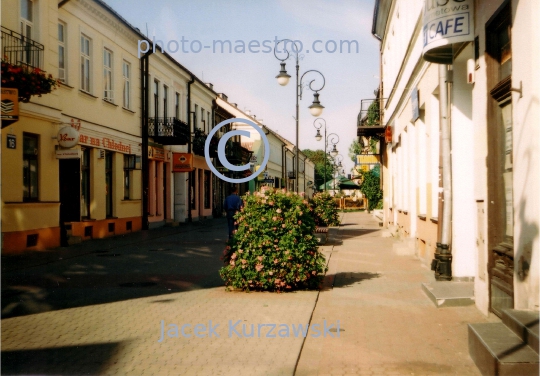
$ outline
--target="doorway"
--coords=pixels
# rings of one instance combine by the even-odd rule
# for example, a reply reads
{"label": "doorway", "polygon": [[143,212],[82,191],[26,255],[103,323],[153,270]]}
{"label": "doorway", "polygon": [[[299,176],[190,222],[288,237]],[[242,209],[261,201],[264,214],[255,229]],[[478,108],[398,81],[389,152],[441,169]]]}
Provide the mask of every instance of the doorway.
{"label": "doorway", "polygon": [[80,159],[59,159],[59,177],[60,199],[60,214],[61,244],[63,245],[67,245],[67,233],[66,222],[76,222],[80,221],[81,210],[80,205],[81,173],[81,164]]}

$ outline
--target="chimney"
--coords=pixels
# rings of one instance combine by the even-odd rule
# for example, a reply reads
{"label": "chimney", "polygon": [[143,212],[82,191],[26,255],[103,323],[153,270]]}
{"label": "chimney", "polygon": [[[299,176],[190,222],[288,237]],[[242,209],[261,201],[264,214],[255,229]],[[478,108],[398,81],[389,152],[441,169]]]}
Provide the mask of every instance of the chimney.
{"label": "chimney", "polygon": [[228,101],[228,97],[223,93],[220,93],[218,94],[223,100]]}
{"label": "chimney", "polygon": [[212,90],[213,90],[213,84],[211,83],[206,83],[207,86]]}

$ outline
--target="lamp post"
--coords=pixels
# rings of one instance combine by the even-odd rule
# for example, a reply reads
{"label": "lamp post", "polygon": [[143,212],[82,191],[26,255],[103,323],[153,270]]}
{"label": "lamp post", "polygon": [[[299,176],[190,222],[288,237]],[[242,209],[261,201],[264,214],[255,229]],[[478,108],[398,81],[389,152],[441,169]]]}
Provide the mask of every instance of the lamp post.
{"label": "lamp post", "polygon": [[[302,98],[303,85],[302,80],[307,73],[314,72],[319,74],[322,78],[322,86],[316,90],[311,86],[315,80],[311,80],[307,85],[310,90],[314,92],[314,98],[312,103],[309,107],[311,114],[316,117],[321,115],[324,108],[320,103],[319,98],[319,91],[323,89],[325,85],[325,79],[323,74],[316,70],[309,70],[303,73],[301,77],[299,75],[299,62],[300,58],[299,54],[300,50],[296,42],[289,39],[284,39],[277,42],[274,49],[274,56],[280,61],[281,68],[279,74],[275,77],[281,86],[286,86],[288,83],[291,76],[287,73],[285,60],[289,58],[291,54],[287,48],[287,43],[291,43],[291,50],[294,54],[295,59],[296,77],[296,115],[295,119],[296,123],[296,169],[295,173],[296,187],[296,192],[298,193],[299,186],[298,182],[299,166],[299,102]],[[286,58],[281,59],[277,56],[277,52],[286,52]],[[282,51],[278,51],[278,47],[283,41],[283,47],[284,47]]]}
{"label": "lamp post", "polygon": [[336,145],[339,141],[339,137],[336,133],[332,133],[327,136],[326,127],[326,121],[322,118],[317,118],[314,122],[314,126],[317,130],[317,134],[315,136],[316,140],[319,141],[324,137],[320,134],[320,130],[324,125],[324,132],[325,146],[324,153],[325,157],[324,164],[324,182],[323,180],[325,191],[327,190],[326,181],[326,165],[327,147],[330,141],[334,147],[330,153],[334,158],[338,153],[338,149],[337,151]]}
{"label": "lamp post", "polygon": [[343,167],[342,163],[343,157],[341,154],[337,154],[336,152],[336,154],[334,157],[334,164],[337,173],[335,178],[334,179],[334,196],[335,194],[335,183],[338,176],[339,178],[340,171],[341,168],[343,172],[342,166]]}

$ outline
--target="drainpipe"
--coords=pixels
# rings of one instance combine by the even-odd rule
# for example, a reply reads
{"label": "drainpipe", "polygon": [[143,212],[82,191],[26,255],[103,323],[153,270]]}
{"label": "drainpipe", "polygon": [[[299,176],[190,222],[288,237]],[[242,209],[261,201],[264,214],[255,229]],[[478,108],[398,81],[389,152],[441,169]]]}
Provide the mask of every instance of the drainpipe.
{"label": "drainpipe", "polygon": [[149,228],[148,211],[149,195],[148,146],[148,129],[149,107],[149,57],[152,53],[151,50],[140,58],[141,84],[140,82],[141,92],[141,131],[142,141],[141,145],[142,193],[142,230],[148,230]]}
{"label": "drainpipe", "polygon": [[451,138],[450,127],[451,125],[449,108],[451,103],[450,93],[452,78],[452,72],[447,65],[439,64],[439,99],[440,113],[441,141],[440,158],[442,162],[442,183],[443,189],[442,206],[442,214],[439,210],[439,218],[442,218],[442,223],[439,223],[439,240],[435,254],[435,258],[432,262],[432,268],[435,272],[435,279],[441,281],[448,281],[452,280],[452,272],[451,268],[452,260],[452,256],[450,248],[450,243],[452,219],[451,160]]}
{"label": "drainpipe", "polygon": [[[188,143],[188,153],[192,153],[192,135],[191,137],[192,132],[191,111],[191,86],[195,81],[195,77],[191,74],[191,79],[188,83],[187,90],[187,115],[189,132]],[[192,197],[191,190],[192,184],[191,177],[192,175],[190,171],[188,174],[188,203],[187,207],[188,213],[188,222],[191,223],[192,221],[192,214],[191,205]]]}

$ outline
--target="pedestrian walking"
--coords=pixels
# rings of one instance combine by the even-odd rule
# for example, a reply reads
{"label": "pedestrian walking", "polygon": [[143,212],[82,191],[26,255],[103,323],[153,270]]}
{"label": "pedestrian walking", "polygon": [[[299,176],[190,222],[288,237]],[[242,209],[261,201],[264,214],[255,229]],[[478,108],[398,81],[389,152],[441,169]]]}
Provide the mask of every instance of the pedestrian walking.
{"label": "pedestrian walking", "polygon": [[224,208],[226,212],[227,218],[229,237],[231,240],[233,232],[236,228],[234,216],[241,208],[243,205],[241,198],[237,194],[237,187],[232,187],[230,195],[225,198],[224,204]]}

